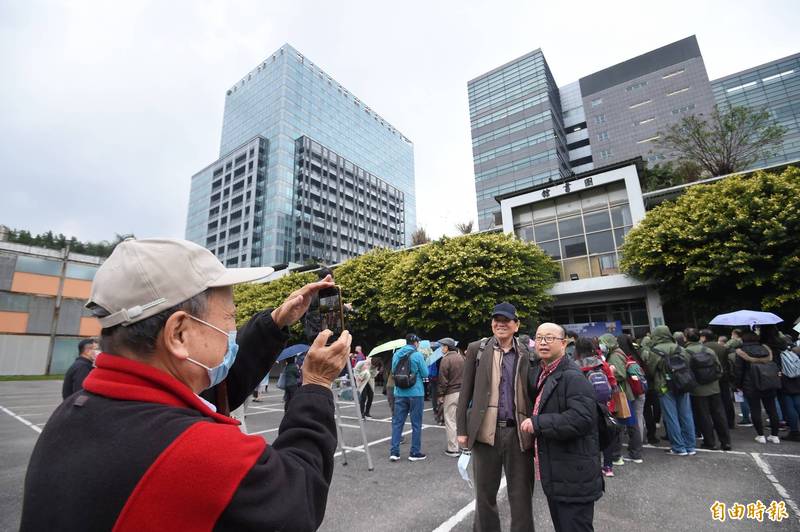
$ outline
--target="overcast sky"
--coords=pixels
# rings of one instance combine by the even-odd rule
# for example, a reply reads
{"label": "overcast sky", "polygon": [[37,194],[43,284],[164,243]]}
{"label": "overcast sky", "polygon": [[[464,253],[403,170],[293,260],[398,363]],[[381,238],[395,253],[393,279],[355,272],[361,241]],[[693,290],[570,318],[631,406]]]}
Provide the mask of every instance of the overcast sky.
{"label": "overcast sky", "polygon": [[433,236],[454,233],[454,224],[476,217],[466,81],[537,48],[541,47],[559,85],[695,33],[711,80],[800,51],[798,1],[543,2],[539,1],[421,1],[390,2],[274,1],[142,1],[108,2],[0,0],[0,224],[42,232],[50,229],[85,240],[113,239],[115,233],[183,237],[191,175],[218,158],[225,90],[285,42],[292,45],[414,141],[418,223]]}

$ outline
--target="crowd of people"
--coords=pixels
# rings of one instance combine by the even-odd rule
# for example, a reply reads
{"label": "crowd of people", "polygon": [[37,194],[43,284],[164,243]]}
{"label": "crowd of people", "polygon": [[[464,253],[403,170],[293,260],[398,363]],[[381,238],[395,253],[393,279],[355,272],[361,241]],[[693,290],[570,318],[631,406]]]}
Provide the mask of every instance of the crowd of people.
{"label": "crowd of people", "polygon": [[[642,446],[668,442],[667,455],[679,457],[695,456],[697,446],[710,450],[732,451],[731,430],[752,426],[758,443],[780,444],[780,430],[788,431],[785,440],[800,441],[800,344],[771,325],[731,330],[731,338],[715,336],[710,329],[689,328],[673,333],[663,324],[638,340],[627,334],[583,338],[557,324],[543,323],[532,337],[520,334],[515,308],[507,302],[494,307],[491,317],[492,336],[470,343],[464,353],[452,338],[439,339],[447,354],[431,368],[425,366],[416,334],[407,336],[407,345],[393,354],[387,383],[393,379],[395,402],[392,437],[390,461],[398,462],[401,428],[410,414],[413,438],[409,461],[426,459],[419,445],[424,394],[422,383],[436,369],[438,403],[447,430],[444,455],[457,458],[467,453],[472,460],[476,503],[474,530],[500,530],[497,495],[502,473],[506,476],[512,530],[533,530],[531,500],[535,479],[541,482],[556,530],[592,530],[593,504],[604,492],[604,478],[614,477],[614,466],[644,463]],[[770,435],[765,436],[762,408],[768,415]]]}
{"label": "crowd of people", "polygon": [[[305,315],[317,293],[335,286],[329,275],[294,292],[279,307],[259,312],[237,331],[232,286],[267,276],[271,269],[227,270],[209,251],[185,240],[152,239],[123,241],[97,271],[88,307],[103,326],[99,342],[87,341],[63,385],[65,398],[44,427],[31,456],[25,483],[21,530],[264,529],[317,530],[324,517],[337,443],[332,386],[350,360],[363,419],[369,418],[376,377],[380,375],[393,413],[389,460],[399,462],[404,422],[411,417],[410,462],[425,460],[420,433],[426,388],[445,427],[444,455],[458,459],[459,469],[471,462],[475,493],[474,530],[500,531],[497,495],[505,473],[512,531],[533,531],[532,495],[535,482],[540,481],[556,531],[593,530],[594,506],[617,465],[643,463],[642,444],[668,440],[670,456],[694,456],[698,440],[707,449],[731,450],[730,430],[752,425],[758,444],[780,444],[782,428],[789,429],[785,440],[800,441],[800,348],[774,326],[750,327],[716,339],[710,329],[674,332],[661,325],[643,338],[606,334],[594,338],[580,337],[556,323],[541,323],[531,336],[523,335],[515,307],[503,301],[486,314],[492,334],[461,347],[452,337],[438,340],[444,356],[431,368],[419,351],[420,337],[409,333],[403,346],[375,368],[359,347],[350,354],[351,337],[346,330],[328,346],[331,331],[319,332],[302,360],[302,368],[291,358],[285,362],[280,387],[284,390],[285,412],[277,438],[268,446],[261,437],[244,435],[229,414],[268,381],[268,373],[289,339],[288,327]],[[762,409],[767,414],[770,432],[766,436]],[[77,452],[63,453],[64,440]]]}

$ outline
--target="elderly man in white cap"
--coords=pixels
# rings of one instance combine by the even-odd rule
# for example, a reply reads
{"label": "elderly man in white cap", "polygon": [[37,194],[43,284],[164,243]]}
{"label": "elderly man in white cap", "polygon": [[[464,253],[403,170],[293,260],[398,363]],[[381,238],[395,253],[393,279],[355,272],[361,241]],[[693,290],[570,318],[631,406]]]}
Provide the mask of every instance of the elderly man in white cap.
{"label": "elderly man in white cap", "polygon": [[330,330],[321,333],[310,348],[304,364],[304,383],[282,421],[279,434],[271,446],[261,437],[241,434],[235,420],[218,412],[214,404],[198,395],[227,380],[227,392],[218,396],[235,409],[266,373],[289,336],[286,328],[301,317],[316,291],[332,285],[330,278],[304,286],[274,310],[257,314],[237,335],[232,285],[266,277],[272,268],[226,269],[208,250],[184,240],[148,239],[121,242],[95,275],[88,306],[99,319],[102,329],[96,367],[84,382],[84,390],[69,396],[53,414],[39,438],[31,458],[25,483],[21,530],[292,530],[316,530],[323,520],[332,473],[336,438],[331,384],[346,362],[351,337],[347,332],[326,348]]}

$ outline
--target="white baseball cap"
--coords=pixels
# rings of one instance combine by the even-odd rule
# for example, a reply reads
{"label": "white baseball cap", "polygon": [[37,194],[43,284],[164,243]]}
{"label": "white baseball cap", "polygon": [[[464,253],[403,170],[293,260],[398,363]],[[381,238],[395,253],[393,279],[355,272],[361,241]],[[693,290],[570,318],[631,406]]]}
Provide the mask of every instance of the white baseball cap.
{"label": "white baseball cap", "polygon": [[108,316],[99,318],[100,325],[104,328],[135,323],[181,303],[213,287],[223,287],[263,279],[275,271],[270,267],[228,269],[208,250],[192,242],[178,239],[129,239],[118,244],[111,255],[96,272],[87,308],[98,306],[109,312]]}

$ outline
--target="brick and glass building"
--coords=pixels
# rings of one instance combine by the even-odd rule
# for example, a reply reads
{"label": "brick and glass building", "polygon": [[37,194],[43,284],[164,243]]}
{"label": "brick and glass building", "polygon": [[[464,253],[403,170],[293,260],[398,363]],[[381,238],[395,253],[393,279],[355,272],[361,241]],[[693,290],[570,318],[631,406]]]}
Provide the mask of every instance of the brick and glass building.
{"label": "brick and glass building", "polygon": [[659,147],[657,142],[662,133],[688,115],[708,115],[715,106],[743,105],[768,109],[775,121],[787,129],[781,150],[773,157],[753,165],[761,167],[800,159],[800,53],[710,82],[696,36],[691,36],[582,77],[574,82],[557,87],[542,52],[538,50],[494,69],[468,83],[479,229],[500,227],[500,207],[490,198],[555,181],[562,177],[577,174],[641,156],[646,164],[665,163],[677,156]]}
{"label": "brick and glass building", "polygon": [[103,259],[97,257],[42,248],[0,241],[0,375],[35,375],[64,373],[78,355],[77,346],[81,339],[100,335],[100,323],[83,307],[90,295],[92,280]]}
{"label": "brick and glass building", "polygon": [[[186,232],[186,238],[210,249],[228,266],[254,266],[303,261],[312,258],[333,264],[377,246],[396,248],[408,244],[416,225],[416,214],[413,143],[384,118],[287,43],[227,90],[219,158],[192,177]],[[318,167],[300,149],[307,144],[325,154],[324,164]],[[352,207],[315,209],[311,200],[332,208],[334,200],[352,195]]]}

